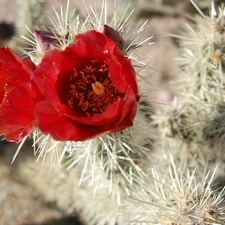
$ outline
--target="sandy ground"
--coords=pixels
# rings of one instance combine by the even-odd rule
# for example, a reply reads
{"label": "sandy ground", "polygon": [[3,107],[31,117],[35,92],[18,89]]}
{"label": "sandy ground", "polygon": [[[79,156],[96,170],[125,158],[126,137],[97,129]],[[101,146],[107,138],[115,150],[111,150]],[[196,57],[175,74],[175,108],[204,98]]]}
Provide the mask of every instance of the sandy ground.
{"label": "sandy ground", "polygon": [[[47,204],[45,201],[45,196],[41,195],[37,187],[32,187],[29,183],[29,177],[25,179],[21,174],[20,169],[24,162],[30,161],[35,164],[35,159],[33,151],[30,147],[31,143],[27,143],[23,150],[19,155],[15,162],[11,166],[11,160],[17,148],[16,144],[11,144],[4,142],[0,142],[0,225],[27,225],[68,224],[79,224],[76,219],[76,215],[68,213],[57,208],[55,204]],[[156,102],[169,103],[175,91],[175,87],[169,82],[176,79],[177,75],[176,66],[174,58],[179,55],[179,51],[177,41],[170,37],[164,37],[168,33],[179,33],[187,19],[186,14],[194,16],[196,12],[188,0],[132,0],[132,5],[136,8],[137,14],[136,20],[143,19],[149,19],[147,28],[145,32],[147,36],[154,35],[154,44],[147,51],[144,47],[142,50],[151,60],[151,65],[155,70],[155,76],[153,76],[151,81],[155,90],[150,98],[151,102]],[[7,45],[16,49],[18,42],[13,37],[19,38],[19,35],[24,32],[24,24],[32,25],[30,19],[30,14],[25,15],[21,12],[31,12],[27,4],[35,1],[27,0],[19,0],[15,1],[9,0],[0,0],[0,45]],[[41,8],[31,9],[32,13],[35,14],[37,20],[41,20],[40,13],[46,15],[52,10],[52,6],[59,8],[61,4],[65,4],[65,0],[49,0],[45,1],[41,0],[39,6]],[[1,36],[1,32],[6,32],[8,28],[1,29],[1,24],[10,24],[16,27],[15,33],[12,38],[9,31],[9,37],[6,38]],[[209,0],[195,0],[205,13],[210,3]],[[83,1],[70,0],[74,6],[79,6],[79,10],[83,8]],[[101,8],[101,2],[98,1],[96,7]],[[85,1],[88,6],[90,4],[94,1]],[[162,107],[162,105],[156,104],[155,107]],[[32,176],[35,176],[35,172]],[[42,181],[40,180],[40,186]]]}

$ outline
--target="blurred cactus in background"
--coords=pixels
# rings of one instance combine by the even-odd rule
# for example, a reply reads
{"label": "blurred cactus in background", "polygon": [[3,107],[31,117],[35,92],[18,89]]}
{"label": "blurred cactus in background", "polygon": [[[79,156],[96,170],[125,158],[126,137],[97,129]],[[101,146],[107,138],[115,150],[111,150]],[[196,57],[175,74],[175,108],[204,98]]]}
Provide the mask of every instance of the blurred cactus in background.
{"label": "blurred cactus in background", "polygon": [[[29,132],[34,143],[30,144],[26,136],[17,149],[14,158],[9,154],[6,158],[14,159],[11,167],[17,170],[9,169],[3,156],[3,178],[11,174],[33,192],[35,197],[52,206],[47,209],[57,214],[49,213],[48,218],[64,218],[64,224],[77,224],[76,216],[84,224],[92,225],[153,224],[172,225],[199,224],[225,224],[224,188],[225,184],[224,174],[225,170],[224,161],[225,102],[224,87],[225,11],[224,5],[216,1],[203,1],[185,0],[178,3],[172,2],[177,10],[172,11],[171,6],[163,1],[147,1],[141,6],[141,1],[117,2],[110,3],[106,0],[90,4],[86,1],[48,1],[36,0],[32,1],[18,1],[19,9],[16,16],[21,19],[14,21],[0,21],[0,37],[1,45],[7,45],[23,57],[30,59],[37,68],[44,64],[38,79],[33,76],[35,82],[41,85],[48,79],[46,75],[44,82],[39,80],[47,68],[49,77],[56,71],[64,67],[52,55],[68,51],[74,44],[74,37],[78,34],[94,30],[100,33],[109,43],[118,45],[113,51],[118,48],[125,60],[129,59],[137,77],[138,93],[136,91],[134,82],[128,80],[128,86],[133,88],[134,94],[125,95],[123,101],[134,95],[137,111],[134,121],[131,116],[122,122],[122,127],[126,125],[125,129],[114,132],[103,131],[101,135],[95,135],[89,139],[71,140],[69,132],[56,134],[54,129],[49,134],[40,126]],[[153,47],[160,48],[158,44],[161,39],[172,39],[178,46],[175,60],[177,67],[177,78],[166,82],[167,89],[160,92],[163,88],[155,77],[160,76],[160,69],[150,61],[155,57],[151,53]],[[185,10],[189,10],[190,16],[189,20],[181,21],[181,31],[171,32],[164,37],[153,33],[148,27],[152,20],[140,19],[140,17],[153,17],[159,14],[180,16]],[[92,83],[93,92],[105,91],[103,86]],[[35,117],[39,113],[38,118],[48,113],[50,108],[38,112],[36,107]],[[24,225],[33,223],[41,224],[42,219],[19,223]],[[9,195],[7,191],[0,195],[0,201],[4,202],[4,196]],[[48,62],[54,58],[52,69],[48,69]],[[82,42],[81,52],[85,52],[86,42]],[[6,62],[0,60],[0,66],[5,70]],[[36,157],[29,155],[33,148]],[[39,88],[46,98],[45,92],[45,88]],[[84,136],[92,132],[90,126]],[[55,219],[48,224],[57,224]],[[16,147],[8,144],[4,148]],[[92,40],[98,42],[91,33]],[[176,87],[176,90],[168,91],[172,87]],[[160,58],[165,56],[160,52]],[[140,10],[133,10],[138,6]],[[153,10],[150,5],[156,6]],[[193,14],[194,9],[198,15]],[[164,8],[159,9],[164,3]],[[131,107],[130,111],[136,110]]]}
{"label": "blurred cactus in background", "polygon": [[191,167],[215,166],[217,164],[223,165],[224,153],[223,129],[224,129],[223,111],[224,93],[223,95],[224,82],[223,55],[224,41],[223,26],[225,13],[223,5],[218,8],[214,6],[214,2],[212,1],[209,13],[209,16],[203,14],[194,1],[191,1],[200,14],[194,20],[193,24],[189,23],[185,25],[185,29],[182,34],[176,35],[171,35],[179,39],[180,49],[180,56],[176,58],[178,66],[179,73],[177,94],[164,115],[155,115],[155,122],[164,135],[167,142],[180,143],[177,151],[175,161],[185,157]]}

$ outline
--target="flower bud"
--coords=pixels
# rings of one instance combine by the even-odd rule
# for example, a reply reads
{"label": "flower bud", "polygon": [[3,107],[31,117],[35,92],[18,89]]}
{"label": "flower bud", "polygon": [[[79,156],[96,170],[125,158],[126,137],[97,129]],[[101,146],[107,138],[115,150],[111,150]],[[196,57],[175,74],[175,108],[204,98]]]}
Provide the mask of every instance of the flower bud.
{"label": "flower bud", "polygon": [[45,31],[33,30],[36,43],[36,48],[37,52],[40,56],[44,56],[47,51],[54,49],[58,44],[59,46],[60,42],[58,38],[61,36],[57,35],[57,37],[55,34],[51,32]]}
{"label": "flower bud", "polygon": [[116,44],[120,49],[121,50],[123,49],[124,45],[124,41],[122,37],[121,36],[118,31],[114,30],[114,29],[107,25],[103,25],[100,29],[100,32],[107,36],[108,37],[116,43]]}

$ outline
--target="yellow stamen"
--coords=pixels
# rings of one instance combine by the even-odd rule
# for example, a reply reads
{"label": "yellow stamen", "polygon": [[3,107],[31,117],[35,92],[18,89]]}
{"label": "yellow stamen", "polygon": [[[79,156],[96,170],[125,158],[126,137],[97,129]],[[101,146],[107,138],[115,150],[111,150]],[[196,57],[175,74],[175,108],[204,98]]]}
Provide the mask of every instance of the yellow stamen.
{"label": "yellow stamen", "polygon": [[103,95],[104,93],[104,86],[102,85],[103,84],[97,81],[94,83],[92,83],[92,88],[95,94],[99,95]]}

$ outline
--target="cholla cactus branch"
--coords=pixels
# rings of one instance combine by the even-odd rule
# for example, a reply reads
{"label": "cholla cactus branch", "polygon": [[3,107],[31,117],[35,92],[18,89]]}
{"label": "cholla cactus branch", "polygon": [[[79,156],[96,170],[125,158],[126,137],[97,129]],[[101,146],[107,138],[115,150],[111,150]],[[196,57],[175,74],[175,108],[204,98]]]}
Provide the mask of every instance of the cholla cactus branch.
{"label": "cholla cactus branch", "polygon": [[182,225],[187,224],[223,224],[225,220],[224,213],[225,208],[224,201],[224,189],[220,190],[213,190],[212,186],[215,174],[217,168],[212,172],[205,170],[205,174],[200,181],[196,176],[197,170],[189,171],[186,166],[177,166],[173,160],[172,156],[170,155],[167,166],[169,174],[162,174],[153,168],[152,171],[152,175],[154,182],[150,180],[144,185],[142,190],[136,191],[133,196],[133,211],[130,222],[136,224],[178,224]]}
{"label": "cholla cactus branch", "polygon": [[193,19],[193,23],[189,23],[185,24],[185,30],[179,35],[171,35],[179,40],[180,46],[180,55],[177,59],[179,73],[177,94],[168,108],[165,114],[161,115],[157,114],[153,116],[153,123],[157,124],[159,131],[165,138],[164,143],[168,144],[168,142],[173,146],[178,146],[173,150],[171,149],[177,157],[177,160],[181,159],[180,149],[184,150],[186,158],[190,161],[192,166],[198,168],[209,162],[209,166],[223,162],[223,150],[224,146],[223,137],[223,114],[221,106],[224,101],[224,88],[225,83],[224,74],[224,59],[223,55],[224,47],[224,30],[221,29],[225,16],[224,5],[216,9],[212,0],[209,16],[205,15],[192,0],[191,2],[200,14]]}

